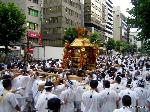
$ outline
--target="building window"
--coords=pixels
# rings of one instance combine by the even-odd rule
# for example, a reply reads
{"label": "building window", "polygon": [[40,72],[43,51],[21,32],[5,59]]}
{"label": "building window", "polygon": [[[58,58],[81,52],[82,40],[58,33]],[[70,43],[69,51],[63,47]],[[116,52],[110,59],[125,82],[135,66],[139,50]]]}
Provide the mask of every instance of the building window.
{"label": "building window", "polygon": [[50,17],[49,19],[49,23],[53,24],[60,23],[62,19],[62,17]]}
{"label": "building window", "polygon": [[70,19],[66,18],[66,24],[69,24],[69,20]]}
{"label": "building window", "polygon": [[35,9],[28,8],[28,14],[35,17],[38,17],[38,10],[33,10]]}
{"label": "building window", "polygon": [[27,25],[28,29],[37,30],[38,30],[38,24],[36,23],[31,22],[27,22],[28,26]]}
{"label": "building window", "polygon": [[34,3],[38,4],[38,0],[33,0],[33,4]]}

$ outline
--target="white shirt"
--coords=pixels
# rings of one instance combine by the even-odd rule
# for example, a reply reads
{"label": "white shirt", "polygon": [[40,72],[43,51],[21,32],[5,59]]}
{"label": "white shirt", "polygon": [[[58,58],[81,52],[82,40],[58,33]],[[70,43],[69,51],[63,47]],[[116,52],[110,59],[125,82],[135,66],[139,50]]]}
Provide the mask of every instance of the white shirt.
{"label": "white shirt", "polygon": [[36,107],[37,112],[47,112],[47,108],[46,110],[47,106],[47,101],[52,98],[56,98],[58,97],[50,92],[43,92],[39,97],[36,104],[35,109]]}
{"label": "white shirt", "polygon": [[18,104],[17,100],[14,93],[12,93],[6,90],[3,91],[3,96],[0,96],[0,112],[16,112],[16,109],[15,108]]}
{"label": "white shirt", "polygon": [[146,104],[146,102],[149,96],[148,92],[150,91],[148,91],[144,88],[138,87],[133,90],[136,92],[139,99],[138,100],[138,105],[141,106],[145,106]]}
{"label": "white shirt", "polygon": [[0,93],[1,95],[4,89],[3,85],[2,84],[2,80],[0,80]]}
{"label": "white shirt", "polygon": [[[131,90],[132,89],[127,88],[127,89],[120,91],[119,95],[121,99],[123,99],[121,98],[125,95],[129,95],[131,98],[131,102],[132,102],[131,106],[135,107],[136,105],[136,101],[139,99],[137,93],[136,92]],[[122,100],[120,100],[120,104],[122,107],[122,101],[121,103]],[[135,108],[133,108],[132,111],[135,112]]]}
{"label": "white shirt", "polygon": [[125,87],[123,85],[116,83],[113,84],[112,83],[110,88],[115,91],[117,92],[115,93],[120,93],[120,91],[125,89]]}
{"label": "white shirt", "polygon": [[64,92],[63,90],[60,96],[60,99],[64,102],[61,106],[60,112],[74,112],[74,107],[75,95],[74,91],[70,88],[67,88]]}
{"label": "white shirt", "polygon": [[105,88],[105,90],[102,90],[99,94],[100,101],[100,105],[101,107],[100,112],[112,112],[112,109],[113,111],[116,107],[116,103],[119,98],[118,97],[117,93],[113,90],[112,90],[109,88]]}
{"label": "white shirt", "polygon": [[40,85],[44,85],[46,82],[47,81],[43,81],[40,79],[36,79],[33,84],[32,88],[32,92],[34,100],[35,104],[36,103],[39,96],[42,92],[38,91],[38,89]]}
{"label": "white shirt", "polygon": [[121,109],[116,109],[112,112],[133,112],[129,109],[131,108],[123,107],[119,108]]}
{"label": "white shirt", "polygon": [[61,93],[61,92],[65,90],[65,85],[63,84],[61,85],[59,85],[53,88],[55,89],[51,92],[53,93],[59,97]]}
{"label": "white shirt", "polygon": [[100,109],[99,104],[99,100],[98,93],[96,91],[92,90],[88,91],[87,91],[83,93],[82,98],[83,104],[85,108],[83,112],[99,112]]}
{"label": "white shirt", "polygon": [[15,89],[20,88],[24,88],[26,89],[21,89],[18,91],[18,95],[17,93],[16,96],[17,98],[28,97],[28,95],[27,91],[28,93],[27,88],[28,84],[30,80],[30,76],[26,76],[20,75],[14,79],[13,82],[13,87],[11,88]]}
{"label": "white shirt", "polygon": [[81,101],[82,100],[82,96],[83,94],[86,90],[85,86],[81,85],[80,84],[77,88],[75,96],[75,101]]}

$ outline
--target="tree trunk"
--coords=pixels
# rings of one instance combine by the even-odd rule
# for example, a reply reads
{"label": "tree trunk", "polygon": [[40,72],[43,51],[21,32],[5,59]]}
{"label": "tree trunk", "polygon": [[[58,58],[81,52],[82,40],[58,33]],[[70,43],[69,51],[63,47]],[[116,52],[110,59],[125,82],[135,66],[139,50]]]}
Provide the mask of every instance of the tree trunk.
{"label": "tree trunk", "polygon": [[5,47],[5,52],[4,50],[5,54],[4,63],[8,64],[9,62],[8,51],[9,51],[8,46],[9,45],[4,45]]}

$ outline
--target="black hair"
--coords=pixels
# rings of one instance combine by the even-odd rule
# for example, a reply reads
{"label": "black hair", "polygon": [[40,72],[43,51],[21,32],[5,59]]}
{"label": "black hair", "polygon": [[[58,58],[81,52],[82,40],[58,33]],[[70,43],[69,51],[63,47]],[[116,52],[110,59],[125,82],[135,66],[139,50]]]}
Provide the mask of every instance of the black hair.
{"label": "black hair", "polygon": [[[52,88],[54,84],[50,81],[47,81],[45,84],[45,90],[47,91],[51,91]],[[46,88],[46,86],[47,86],[47,87]]]}
{"label": "black hair", "polygon": [[96,80],[91,80],[90,83],[90,87],[93,89],[97,88],[98,84],[98,81]]}
{"label": "black hair", "polygon": [[150,81],[150,75],[149,75],[147,76],[146,77],[146,81]]}
{"label": "black hair", "polygon": [[48,100],[47,105],[48,108],[46,108],[54,112],[59,112],[61,104],[61,100],[58,98],[52,98]]}
{"label": "black hair", "polygon": [[127,81],[126,87],[130,88],[132,83],[132,79],[133,78],[129,77],[128,76]]}
{"label": "black hair", "polygon": [[110,81],[106,80],[103,80],[103,87],[106,88],[110,88]]}
{"label": "black hair", "polygon": [[117,76],[115,79],[115,80],[119,85],[121,81],[121,76]]}
{"label": "black hair", "polygon": [[5,81],[4,79],[2,83],[4,88],[7,89],[9,87],[11,87],[12,83],[11,85],[11,80],[10,79],[6,79]]}
{"label": "black hair", "polygon": [[123,106],[130,106],[132,102],[131,101],[131,97],[128,95],[124,95],[122,99],[122,102]]}
{"label": "black hair", "polygon": [[12,79],[11,75],[3,75],[3,80],[10,79],[11,80]]}

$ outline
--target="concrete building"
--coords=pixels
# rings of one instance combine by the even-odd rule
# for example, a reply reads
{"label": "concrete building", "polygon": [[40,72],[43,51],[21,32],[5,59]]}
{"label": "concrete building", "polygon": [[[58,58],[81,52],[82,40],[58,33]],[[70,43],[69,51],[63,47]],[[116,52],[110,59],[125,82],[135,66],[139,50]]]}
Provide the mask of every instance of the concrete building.
{"label": "concrete building", "polygon": [[105,8],[106,10],[105,6],[106,8],[105,4],[105,0],[85,0],[84,3],[84,24],[86,28],[92,32],[101,32],[101,34],[104,38],[105,35],[104,34],[105,25],[102,23],[106,21],[105,16]]}
{"label": "concrete building", "polygon": [[106,0],[106,22],[105,31],[105,35],[107,39],[109,38],[113,38],[113,4],[112,0]]}
{"label": "concrete building", "polygon": [[141,41],[139,41],[137,40],[139,31],[136,30],[138,29],[131,29],[130,32],[129,37],[129,41],[133,46],[134,44],[138,47],[136,48],[141,48]]}
{"label": "concrete building", "polygon": [[28,37],[28,41],[31,41],[33,45],[38,45],[39,43],[39,34],[41,31],[41,10],[42,0],[2,0],[2,2],[12,2],[14,3],[22,9],[26,15],[26,19],[27,23],[26,22],[27,30],[27,36],[25,37],[24,42],[27,42],[27,38],[26,37]]}
{"label": "concrete building", "polygon": [[64,34],[67,28],[72,27],[77,27],[82,25],[83,23],[82,21],[84,20],[82,15],[83,15],[81,8],[83,8],[83,5],[80,0],[44,0],[43,9],[43,18],[42,27],[43,41],[44,45],[57,46],[63,46],[64,44],[63,42]]}
{"label": "concrete building", "polygon": [[113,21],[114,19],[113,26],[113,38],[116,40],[121,40],[128,41],[129,39],[129,29],[127,25],[127,18],[121,13],[120,8],[121,7],[117,6],[115,8],[114,6],[113,13]]}

